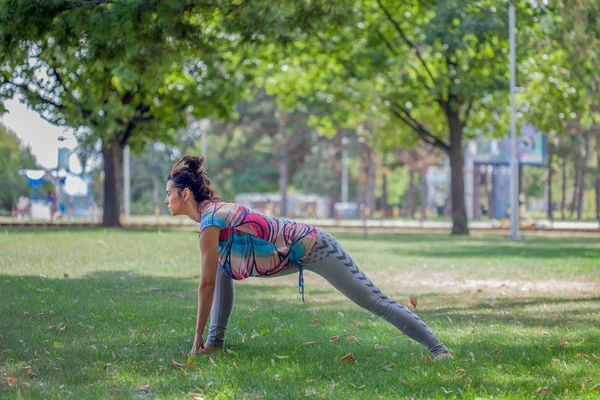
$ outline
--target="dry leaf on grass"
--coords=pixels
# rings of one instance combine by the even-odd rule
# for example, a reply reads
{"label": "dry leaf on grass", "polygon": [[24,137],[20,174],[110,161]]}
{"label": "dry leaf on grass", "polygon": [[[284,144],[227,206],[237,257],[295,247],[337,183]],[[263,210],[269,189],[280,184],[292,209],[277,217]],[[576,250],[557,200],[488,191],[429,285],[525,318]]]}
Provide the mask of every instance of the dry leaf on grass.
{"label": "dry leaf on grass", "polygon": [[579,353],[574,356],[579,359],[583,359],[587,358],[587,355]]}
{"label": "dry leaf on grass", "polygon": [[12,386],[12,384],[16,383],[16,378],[14,377],[8,377],[4,378],[0,378],[0,384],[1,382],[5,382],[9,385],[7,386]]}
{"label": "dry leaf on grass", "polygon": [[593,390],[600,391],[600,384],[597,384],[590,389]]}
{"label": "dry leaf on grass", "polygon": [[549,332],[543,330],[542,332],[541,330],[541,335],[545,336],[549,335]]}
{"label": "dry leaf on grass", "polygon": [[280,359],[286,359],[290,357],[288,356],[280,356],[276,354],[274,354],[274,356]]}
{"label": "dry leaf on grass", "polygon": [[311,320],[311,323],[314,324],[318,324],[322,322],[319,318],[313,318],[315,319]]}
{"label": "dry leaf on grass", "polygon": [[376,350],[387,349],[387,346],[383,346],[378,344],[375,344],[375,348]]}
{"label": "dry leaf on grass", "polygon": [[566,348],[570,347],[569,346],[569,343],[566,341],[562,341],[564,342],[560,342],[560,345]]}
{"label": "dry leaf on grass", "polygon": [[410,310],[415,309],[417,306],[417,298],[415,297],[411,297],[410,296],[409,301],[407,308]]}
{"label": "dry leaf on grass", "polygon": [[331,342],[335,341],[339,339],[339,335],[335,335],[334,337],[333,335],[330,339],[330,343]]}
{"label": "dry leaf on grass", "polygon": [[192,392],[188,393],[191,397],[192,399],[197,400],[204,400],[204,398],[201,394],[195,393],[190,393]]}
{"label": "dry leaf on grass", "polygon": [[546,387],[541,387],[536,390],[536,394],[540,394],[543,390],[544,392],[548,391],[548,388]]}
{"label": "dry leaf on grass", "polygon": [[172,366],[176,368],[180,368],[184,367],[184,365],[177,362],[172,359],[171,364]]}
{"label": "dry leaf on grass", "polygon": [[357,363],[357,361],[354,357],[352,352],[350,352],[350,353],[344,356],[339,360],[344,363]]}
{"label": "dry leaf on grass", "polygon": [[142,386],[138,388],[138,390],[143,392],[148,393],[150,389],[151,386],[148,384],[143,386]]}
{"label": "dry leaf on grass", "polygon": [[305,345],[313,345],[317,344],[317,342],[311,341],[310,342],[306,342]]}
{"label": "dry leaf on grass", "polygon": [[30,368],[27,372],[27,375],[31,378],[38,376],[34,373],[33,372]]}

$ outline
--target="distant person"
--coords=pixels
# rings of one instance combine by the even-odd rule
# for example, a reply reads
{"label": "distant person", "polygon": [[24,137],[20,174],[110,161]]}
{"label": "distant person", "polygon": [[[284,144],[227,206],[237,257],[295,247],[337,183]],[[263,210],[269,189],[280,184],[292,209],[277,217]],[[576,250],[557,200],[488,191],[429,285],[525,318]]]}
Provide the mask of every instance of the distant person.
{"label": "distant person", "polygon": [[45,199],[50,209],[50,223],[54,222],[53,221],[53,218],[56,212],[57,208],[57,202],[56,197],[52,191],[53,190],[49,190]]}
{"label": "distant person", "polygon": [[[198,309],[194,343],[190,354],[223,350],[225,333],[234,302],[234,281],[254,276],[280,276],[299,273],[299,291],[304,301],[303,269],[317,273],[356,304],[383,318],[408,336],[427,347],[436,360],[452,357],[449,351],[416,315],[386,296],[368,279],[334,237],[327,232],[305,224],[270,217],[237,204],[221,202],[212,188],[202,166],[204,159],[193,156],[185,156],[174,165],[167,179],[165,203],[172,215],[186,215],[201,225],[199,239],[202,258],[202,267],[198,293]],[[203,335],[210,314],[210,325],[206,342]]]}
{"label": "distant person", "polygon": [[28,197],[24,196],[20,196],[17,201],[16,206],[16,218],[19,220],[24,219],[26,215],[30,215],[30,200]]}

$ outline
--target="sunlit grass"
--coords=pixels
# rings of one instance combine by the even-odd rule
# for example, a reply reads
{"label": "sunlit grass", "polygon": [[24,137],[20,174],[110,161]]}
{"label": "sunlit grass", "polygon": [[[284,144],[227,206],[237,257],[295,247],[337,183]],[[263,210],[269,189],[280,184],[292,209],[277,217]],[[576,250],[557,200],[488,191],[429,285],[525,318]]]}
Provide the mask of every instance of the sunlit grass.
{"label": "sunlit grass", "polygon": [[[182,370],[171,365],[171,359],[184,365],[192,343],[200,262],[197,234],[190,231],[123,230],[30,231],[14,229],[0,238],[0,395],[12,398],[191,398],[189,392],[208,398],[286,398],[303,397],[349,398],[528,398],[565,396],[594,399],[600,392],[592,388],[600,383],[600,242],[599,238],[533,237],[514,243],[492,234],[458,238],[445,235],[403,234],[373,235],[367,239],[357,234],[336,234],[344,246],[378,286],[394,299],[406,304],[410,295],[418,298],[417,313],[453,351],[456,359],[438,364],[429,362],[426,350],[381,320],[355,306],[314,274],[306,273],[306,304],[301,303],[294,276],[270,279],[253,279],[236,284],[236,303],[226,342],[227,353],[198,357]],[[358,364],[340,362],[351,351]],[[138,389],[150,384],[147,392]]]}

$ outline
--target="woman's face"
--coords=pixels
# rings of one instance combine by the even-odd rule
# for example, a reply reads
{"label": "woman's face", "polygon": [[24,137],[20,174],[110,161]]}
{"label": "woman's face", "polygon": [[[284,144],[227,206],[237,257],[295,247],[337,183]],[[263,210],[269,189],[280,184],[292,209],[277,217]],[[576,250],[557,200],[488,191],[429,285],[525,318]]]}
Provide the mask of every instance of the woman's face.
{"label": "woman's face", "polygon": [[166,187],[166,197],[164,202],[167,206],[172,216],[180,215],[183,208],[183,198],[179,194],[179,189],[173,185],[173,180],[168,180]]}

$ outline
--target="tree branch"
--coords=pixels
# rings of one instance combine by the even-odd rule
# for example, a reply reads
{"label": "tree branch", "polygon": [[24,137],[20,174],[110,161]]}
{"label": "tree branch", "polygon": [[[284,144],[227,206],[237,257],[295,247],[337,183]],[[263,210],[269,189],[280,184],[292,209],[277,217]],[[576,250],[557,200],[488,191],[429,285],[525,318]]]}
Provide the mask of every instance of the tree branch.
{"label": "tree branch", "polygon": [[64,106],[46,98],[34,90],[30,89],[27,84],[18,84],[11,81],[5,78],[4,83],[12,85],[31,95],[32,95],[37,98],[40,102],[48,104],[53,106],[59,109],[64,109]]}
{"label": "tree branch", "polygon": [[391,108],[393,114],[397,116],[401,120],[415,131],[425,142],[440,148],[446,152],[450,152],[450,146],[443,141],[436,137],[432,134],[424,127],[411,115],[409,111],[397,103],[393,101],[392,106],[398,109]]}
{"label": "tree branch", "polygon": [[437,87],[437,83],[426,63],[419,52],[416,46],[406,35],[403,30],[400,26],[394,19],[389,12],[383,5],[380,0],[377,0],[377,2],[385,14],[387,18],[393,25],[397,31],[400,35],[403,41],[412,49],[413,49],[416,55],[424,67],[433,83],[435,87]]}

